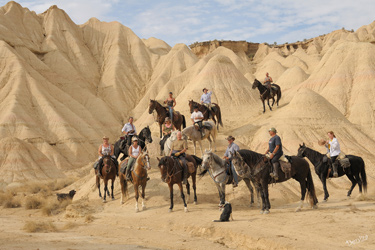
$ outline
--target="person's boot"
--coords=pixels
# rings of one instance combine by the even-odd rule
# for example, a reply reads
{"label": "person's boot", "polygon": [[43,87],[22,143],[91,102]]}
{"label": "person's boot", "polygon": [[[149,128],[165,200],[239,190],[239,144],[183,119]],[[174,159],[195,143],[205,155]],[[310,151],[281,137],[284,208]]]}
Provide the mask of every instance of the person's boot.
{"label": "person's boot", "polygon": [[126,167],[125,176],[126,176],[126,180],[129,181],[130,181],[130,173],[129,168],[131,167]]}
{"label": "person's boot", "polygon": [[278,168],[279,164],[280,163],[276,162],[274,163],[273,164],[273,173],[270,174],[270,176],[274,178],[276,182],[278,179]]}
{"label": "person's boot", "polygon": [[333,173],[333,177],[336,178],[338,177],[338,163],[336,160],[332,165]]}
{"label": "person's boot", "polygon": [[186,164],[184,164],[183,171],[183,179],[182,184],[186,185],[187,184],[187,180],[188,172]]}
{"label": "person's boot", "polygon": [[101,173],[102,171],[102,166],[100,165],[99,164],[98,169],[97,176],[100,177],[102,177]]}

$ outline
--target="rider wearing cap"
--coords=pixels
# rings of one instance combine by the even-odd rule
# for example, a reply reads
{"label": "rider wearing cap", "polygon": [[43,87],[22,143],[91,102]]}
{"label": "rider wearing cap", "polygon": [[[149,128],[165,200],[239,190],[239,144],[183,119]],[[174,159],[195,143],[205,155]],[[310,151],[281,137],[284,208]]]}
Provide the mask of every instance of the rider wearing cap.
{"label": "rider wearing cap", "polygon": [[187,177],[188,173],[186,164],[185,153],[187,151],[188,147],[186,140],[182,139],[182,134],[179,130],[177,133],[177,140],[173,141],[172,145],[171,146],[171,150],[169,156],[173,156],[177,158],[181,159],[181,160],[183,164],[183,184],[186,184],[187,182]]}
{"label": "rider wearing cap", "polygon": [[212,117],[211,110],[211,99],[212,91],[208,92],[208,89],[204,88],[203,91],[204,92],[201,97],[200,99],[201,103],[201,104],[205,105],[208,109],[208,113],[210,118]]}
{"label": "rider wearing cap", "polygon": [[173,123],[173,110],[176,105],[176,101],[174,97],[173,98],[173,93],[171,92],[169,92],[169,96],[164,102],[165,105],[166,103],[169,110],[169,117],[171,120],[172,125]]}
{"label": "rider wearing cap", "polygon": [[107,136],[103,136],[103,144],[100,145],[98,150],[99,158],[98,165],[99,167],[97,175],[100,177],[101,175],[103,164],[103,156],[108,155],[110,155],[113,162],[114,162],[116,169],[116,174],[118,177],[118,163],[115,156],[114,155],[114,149],[113,145],[109,144],[109,139]]}
{"label": "rider wearing cap", "polygon": [[162,127],[162,131],[163,137],[160,141],[160,155],[162,155],[162,153],[164,150],[164,145],[166,141],[171,135],[172,131],[176,130],[176,129],[171,122],[170,118],[168,117],[166,117],[165,120],[165,122]]}
{"label": "rider wearing cap", "polygon": [[203,126],[202,122],[204,118],[204,117],[201,111],[200,112],[197,105],[195,106],[194,107],[194,111],[191,116],[191,120],[192,120],[194,127],[196,123],[199,127],[200,132],[202,137],[204,136]]}
{"label": "rider wearing cap", "polygon": [[128,152],[129,158],[126,169],[126,171],[125,175],[128,181],[130,178],[130,169],[140,154],[141,154],[142,150],[141,146],[138,145],[138,139],[137,137],[133,137],[132,140],[132,144],[129,148]]}
{"label": "rider wearing cap", "polygon": [[278,170],[280,165],[279,160],[279,159],[283,154],[281,139],[277,134],[276,135],[277,131],[274,127],[268,130],[271,137],[269,141],[269,147],[267,151],[266,150],[266,154],[270,153],[269,157],[273,166],[273,173],[269,174],[276,180],[278,180]]}
{"label": "rider wearing cap", "polygon": [[228,162],[230,167],[232,171],[233,179],[233,187],[237,187],[238,185],[238,176],[236,172],[232,163],[232,157],[234,153],[235,152],[241,149],[239,147],[238,145],[234,143],[235,138],[233,136],[229,136],[225,139],[227,140],[229,144],[224,155],[223,159],[224,159]]}

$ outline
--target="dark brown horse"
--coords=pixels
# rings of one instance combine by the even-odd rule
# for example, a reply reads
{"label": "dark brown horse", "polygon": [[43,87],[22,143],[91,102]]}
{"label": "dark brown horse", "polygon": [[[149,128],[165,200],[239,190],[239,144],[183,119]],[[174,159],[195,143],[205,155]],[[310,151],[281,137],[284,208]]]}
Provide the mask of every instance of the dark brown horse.
{"label": "dark brown horse", "polygon": [[[183,177],[183,169],[180,163],[175,159],[169,156],[166,156],[160,159],[158,157],[159,162],[158,166],[161,173],[161,177],[162,181],[167,183],[170,191],[170,205],[169,212],[172,212],[174,206],[173,199],[173,184],[177,184],[179,187],[181,195],[184,205],[184,211],[188,213],[187,205],[185,201],[185,196],[184,196],[182,183]],[[193,164],[194,168],[194,172],[188,174],[188,177],[192,177],[193,186],[194,194],[194,204],[197,204],[196,187],[196,181],[197,165],[200,164],[202,160],[196,156],[186,155],[186,159],[189,164]],[[186,186],[188,195],[190,198],[190,185],[188,180]]]}
{"label": "dark brown horse", "polygon": [[[221,111],[219,105],[215,103],[211,103],[214,105],[211,108],[211,110],[206,106],[198,103],[192,100],[189,100],[189,105],[191,114],[194,110],[194,106],[196,106],[197,104],[199,111],[203,112],[204,120],[208,120],[209,118],[209,113],[210,111],[212,115],[212,119],[217,125],[217,129],[219,129],[219,123],[223,128],[223,125],[221,115]],[[217,119],[217,123],[215,117],[215,115]]]}
{"label": "dark brown horse", "polygon": [[[133,187],[134,185],[136,203],[135,208],[135,212],[139,212],[138,204],[139,192],[139,187],[143,188],[142,189],[141,193],[142,199],[142,210],[145,210],[146,208],[144,201],[145,201],[145,189],[147,182],[147,170],[149,170],[150,169],[149,156],[147,152],[143,152],[143,153],[139,155],[135,163],[134,162],[134,167],[131,172]],[[125,174],[121,172],[119,172],[119,176],[120,180],[122,195],[121,200],[121,204],[125,203],[124,202],[124,198],[127,196],[128,192],[128,188]],[[122,161],[120,165],[124,164],[123,163]]]}
{"label": "dark brown horse", "polygon": [[[266,159],[264,155],[248,150],[238,150],[232,158],[232,164],[239,177],[250,176],[259,185],[257,187],[261,194],[262,202],[262,209],[261,213],[268,214],[271,206],[270,204],[268,190],[268,185],[274,182],[270,175],[272,171],[271,165],[268,159]],[[316,208],[318,201],[316,196],[315,189],[310,168],[308,162],[303,158],[295,156],[291,156],[291,171],[290,176],[286,176],[279,168],[279,178],[277,183],[283,182],[291,178],[294,179],[300,183],[301,191],[301,199],[299,207],[296,210],[296,212],[302,209],[304,199],[307,191],[307,196],[309,200],[311,207]]]}
{"label": "dark brown horse", "polygon": [[[149,115],[150,113],[151,115],[154,110],[157,112],[157,122],[159,123],[160,129],[160,139],[162,136],[162,126],[165,121],[165,117],[169,117],[169,113],[168,108],[162,105],[158,102],[155,100],[151,100],[150,98],[149,111]],[[184,115],[174,111],[173,124],[177,130],[181,130],[186,127],[186,123]]]}
{"label": "dark brown horse", "polygon": [[110,196],[110,194],[108,188],[108,180],[112,180],[111,191],[111,196],[113,201],[114,199],[113,191],[114,189],[114,182],[116,178],[116,167],[113,161],[109,155],[105,155],[107,156],[103,156],[103,166],[102,170],[101,177],[97,176],[97,172],[99,168],[95,170],[96,176],[96,184],[98,188],[99,192],[99,197],[102,197],[100,189],[100,178],[102,178],[105,186],[104,187],[104,193],[103,202],[106,202],[106,195]]}
{"label": "dark brown horse", "polygon": [[281,89],[279,85],[275,84],[271,84],[271,85],[273,89],[272,94],[270,93],[270,89],[262,84],[261,82],[256,79],[255,78],[253,85],[252,84],[252,89],[258,88],[258,89],[260,93],[260,98],[263,104],[263,114],[265,111],[265,100],[267,100],[267,103],[271,111],[272,111],[272,109],[269,103],[269,99],[271,99],[273,100],[272,105],[273,106],[275,102],[275,101],[274,97],[277,96],[277,100],[276,102],[278,107],[279,105],[279,101],[281,98]]}

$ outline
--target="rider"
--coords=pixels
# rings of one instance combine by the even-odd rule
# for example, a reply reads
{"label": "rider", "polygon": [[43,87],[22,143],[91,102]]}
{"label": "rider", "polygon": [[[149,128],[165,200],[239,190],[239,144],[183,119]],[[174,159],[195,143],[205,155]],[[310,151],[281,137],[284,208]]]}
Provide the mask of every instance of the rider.
{"label": "rider", "polygon": [[132,140],[132,144],[129,148],[128,152],[129,158],[126,169],[126,171],[125,175],[127,180],[131,179],[130,178],[130,169],[142,151],[141,145],[140,147],[138,144],[138,139],[137,137],[133,137]]}
{"label": "rider", "polygon": [[271,83],[273,82],[272,77],[270,77],[268,72],[267,71],[266,76],[264,81],[264,85],[268,88],[270,89],[270,95],[274,94],[273,93],[272,87]]}
{"label": "rider", "polygon": [[187,152],[188,146],[186,141],[182,139],[182,134],[179,130],[177,133],[177,140],[174,141],[171,146],[171,150],[169,156],[173,156],[179,158],[183,163],[183,184],[186,184],[187,182],[187,177],[188,173],[186,163],[185,154],[186,150]]}
{"label": "rider", "polygon": [[99,158],[98,165],[99,167],[97,175],[100,177],[102,173],[103,161],[103,156],[108,155],[110,155],[113,162],[114,162],[116,169],[116,174],[118,177],[118,163],[114,155],[114,149],[113,145],[109,144],[109,139],[107,136],[103,136],[103,144],[100,145],[98,150]]}
{"label": "rider", "polygon": [[133,136],[137,135],[137,132],[135,127],[133,123],[133,117],[129,117],[128,122],[129,123],[126,123],[122,129],[122,131],[126,136],[126,140],[123,142],[122,147],[124,150],[125,148],[125,141],[130,148],[130,144],[131,146]]}
{"label": "rider", "polygon": [[172,125],[173,123],[173,110],[176,105],[176,101],[174,97],[173,98],[173,93],[171,92],[169,92],[169,96],[164,102],[165,105],[166,103],[169,110],[169,114],[171,121]]}
{"label": "rider", "polygon": [[201,104],[205,105],[208,109],[209,118],[212,118],[211,109],[211,99],[212,91],[208,92],[208,89],[204,88],[203,91],[204,92],[201,97],[200,99],[201,103]]}
{"label": "rider", "polygon": [[162,155],[164,149],[164,145],[166,141],[170,136],[172,132],[172,131],[176,130],[176,129],[172,123],[169,117],[166,117],[165,120],[165,122],[162,127],[162,131],[163,137],[160,142],[160,146],[161,152],[160,150],[160,155]]}
{"label": "rider", "polygon": [[330,155],[331,161],[332,161],[333,177],[338,177],[338,160],[336,160],[339,155],[341,151],[340,149],[340,145],[333,131],[330,131],[326,134],[328,134],[329,140],[327,140],[325,145]]}
{"label": "rider", "polygon": [[238,177],[231,160],[232,158],[233,153],[241,149],[239,147],[238,145],[234,143],[235,138],[233,136],[229,136],[225,139],[227,140],[229,145],[228,146],[224,155],[223,159],[225,159],[232,171],[233,179],[233,187],[237,187],[238,185]]}
{"label": "rider", "polygon": [[269,141],[269,147],[266,153],[267,155],[270,151],[269,157],[273,166],[273,173],[270,174],[277,182],[278,178],[278,171],[280,163],[279,164],[279,159],[283,154],[281,139],[277,134],[276,135],[277,131],[274,127],[268,130],[271,137]]}
{"label": "rider", "polygon": [[197,105],[195,106],[194,107],[194,111],[191,116],[191,120],[192,120],[194,127],[196,123],[199,127],[200,132],[202,137],[206,134],[204,134],[202,121],[203,121],[204,117],[201,111],[200,112]]}

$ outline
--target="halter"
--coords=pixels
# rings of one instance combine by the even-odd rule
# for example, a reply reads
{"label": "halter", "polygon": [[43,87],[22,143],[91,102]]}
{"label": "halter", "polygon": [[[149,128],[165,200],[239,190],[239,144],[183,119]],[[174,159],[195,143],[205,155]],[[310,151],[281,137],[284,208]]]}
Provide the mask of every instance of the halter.
{"label": "halter", "polygon": [[[226,170],[224,167],[224,170],[216,175],[214,177],[213,175],[210,171],[211,166],[213,165],[212,160],[213,162],[213,156],[212,156],[209,163],[210,168],[208,170],[210,176],[213,180],[215,183],[220,184],[225,183],[223,182],[227,181],[228,174],[227,176],[226,172]],[[225,175],[225,179],[224,177],[223,181],[216,181],[216,178],[222,174],[224,173]]]}
{"label": "halter", "polygon": [[[142,164],[143,164],[142,168],[146,171],[146,174],[143,176],[142,177],[138,175],[135,171],[135,168],[133,168],[133,171],[132,171],[137,178],[141,180],[145,178],[147,175],[147,170],[151,168],[150,166],[150,168],[146,167],[145,161],[149,165],[148,153],[147,155],[147,152],[144,156],[144,158],[142,160]],[[147,158],[147,160],[144,159],[145,158]]]}
{"label": "halter", "polygon": [[176,172],[173,172],[176,170],[176,166],[175,163],[176,164],[175,160],[174,160],[171,158],[174,164],[173,164],[172,170],[169,174],[168,172],[168,168],[167,171],[165,180],[166,184],[167,182],[169,185],[172,180],[173,176],[183,171],[182,170],[182,169]]}

